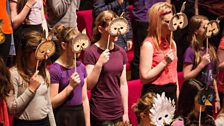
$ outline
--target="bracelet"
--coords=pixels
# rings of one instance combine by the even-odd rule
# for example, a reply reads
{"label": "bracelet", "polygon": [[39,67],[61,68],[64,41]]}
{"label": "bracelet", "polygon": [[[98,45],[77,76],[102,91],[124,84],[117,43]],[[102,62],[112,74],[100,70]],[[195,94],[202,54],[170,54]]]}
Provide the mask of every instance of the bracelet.
{"label": "bracelet", "polygon": [[215,102],[220,102],[220,100],[215,100]]}
{"label": "bracelet", "polygon": [[33,7],[29,4],[27,3],[24,5],[31,9]]}

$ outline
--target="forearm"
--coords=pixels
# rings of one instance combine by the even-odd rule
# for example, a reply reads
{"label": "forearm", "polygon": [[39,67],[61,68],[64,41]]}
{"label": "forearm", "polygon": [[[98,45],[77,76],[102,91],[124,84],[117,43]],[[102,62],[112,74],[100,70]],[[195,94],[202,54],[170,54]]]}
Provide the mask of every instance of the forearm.
{"label": "forearm", "polygon": [[190,71],[187,71],[183,70],[183,76],[185,80],[191,79],[197,77],[198,75],[204,67],[200,64],[196,67],[196,68]]}
{"label": "forearm", "polygon": [[103,66],[98,63],[97,63],[95,64],[93,69],[87,77],[87,85],[88,83],[87,87],[88,89],[92,89],[94,86],[95,88],[95,86],[98,81],[99,77],[101,73],[102,67]]}
{"label": "forearm", "polygon": [[17,15],[13,15],[11,14],[12,23],[13,29],[15,29],[19,27],[24,21],[26,18],[31,8],[27,6],[24,6],[24,7],[21,12]]}
{"label": "forearm", "polygon": [[89,103],[87,95],[85,99],[83,102],[83,106],[85,119],[86,126],[90,126],[90,112]]}
{"label": "forearm", "polygon": [[219,101],[220,101],[218,90],[217,85],[217,83],[215,79],[213,82],[214,92],[215,90],[216,99],[214,100]]}
{"label": "forearm", "polygon": [[70,94],[73,90],[73,86],[72,88],[69,84],[68,86],[65,86],[67,87],[63,89],[65,90],[63,90],[59,93],[53,97],[52,96],[51,103],[53,108],[57,108],[59,106],[63,103],[64,103],[66,99]]}
{"label": "forearm", "polygon": [[140,70],[140,78],[144,85],[145,84],[150,83],[151,82],[158,77],[159,74],[164,70],[167,65],[168,64],[164,61],[161,61],[157,66],[151,69],[147,70],[148,71],[143,70],[141,70],[146,72],[141,72]]}
{"label": "forearm", "polygon": [[121,84],[120,89],[122,100],[124,112],[124,114],[127,114],[128,116],[128,88],[127,83],[125,84]]}
{"label": "forearm", "polygon": [[45,17],[44,11],[44,7],[42,7],[42,27],[45,33],[45,36],[47,39],[48,35],[48,27]]}
{"label": "forearm", "polygon": [[16,98],[16,96],[15,95],[11,93],[10,96],[7,101],[9,112],[10,113],[14,115],[20,115],[26,108],[35,95],[35,92],[33,92],[27,88],[20,96]]}

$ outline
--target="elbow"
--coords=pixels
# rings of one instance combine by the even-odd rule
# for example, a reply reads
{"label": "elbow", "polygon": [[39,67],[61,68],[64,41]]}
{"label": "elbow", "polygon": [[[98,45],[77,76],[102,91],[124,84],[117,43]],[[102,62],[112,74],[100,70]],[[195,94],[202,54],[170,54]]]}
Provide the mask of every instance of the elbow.
{"label": "elbow", "polygon": [[183,79],[186,80],[191,79],[188,75],[183,73]]}
{"label": "elbow", "polygon": [[147,83],[148,83],[148,81],[147,77],[141,74],[140,75],[140,81],[141,81],[143,85]]}
{"label": "elbow", "polygon": [[87,80],[87,90],[90,90],[94,88],[92,87],[94,87],[92,83]]}
{"label": "elbow", "polygon": [[20,25],[19,23],[13,22],[12,23],[12,27],[13,29],[17,29]]}

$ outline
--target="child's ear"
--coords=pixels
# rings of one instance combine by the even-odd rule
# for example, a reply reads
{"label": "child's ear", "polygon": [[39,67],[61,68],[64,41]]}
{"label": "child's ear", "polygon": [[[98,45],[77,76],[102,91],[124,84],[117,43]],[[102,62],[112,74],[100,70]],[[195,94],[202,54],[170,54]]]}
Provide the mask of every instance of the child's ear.
{"label": "child's ear", "polygon": [[144,112],[141,112],[140,114],[140,118],[143,119],[146,117],[146,116]]}
{"label": "child's ear", "polygon": [[98,26],[98,31],[101,33],[103,33],[103,27],[102,26]]}
{"label": "child's ear", "polygon": [[61,47],[64,51],[66,48],[66,43],[65,42],[61,42]]}

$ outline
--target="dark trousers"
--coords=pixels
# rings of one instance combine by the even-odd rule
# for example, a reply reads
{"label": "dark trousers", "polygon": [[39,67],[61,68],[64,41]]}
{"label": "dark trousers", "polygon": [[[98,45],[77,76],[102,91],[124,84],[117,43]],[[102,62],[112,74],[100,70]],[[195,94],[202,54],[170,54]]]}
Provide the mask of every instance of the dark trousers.
{"label": "dark trousers", "polygon": [[47,116],[46,118],[39,120],[27,120],[13,119],[13,126],[50,126],[49,118]]}
{"label": "dark trousers", "polygon": [[11,39],[12,41],[11,34],[5,34],[5,42],[1,44],[0,45],[0,56],[3,60],[5,63],[6,64],[7,64],[7,60],[9,56],[9,52],[11,44]]}
{"label": "dark trousers", "polygon": [[133,44],[134,50],[134,57],[131,63],[131,78],[132,80],[137,79],[139,79],[139,68],[140,52],[140,47],[145,38],[146,38],[147,34],[148,23],[144,22],[133,21],[133,36],[134,40]]}
{"label": "dark trousers", "polygon": [[85,126],[85,119],[83,109],[82,103],[81,105],[69,106],[63,106],[59,108],[57,108],[54,112],[56,122],[57,126]]}
{"label": "dark trousers", "polygon": [[91,116],[91,126],[114,126],[117,122],[121,122],[122,120],[122,118],[120,118],[113,120],[99,120],[95,119],[95,116],[94,118],[92,114]]}

